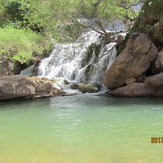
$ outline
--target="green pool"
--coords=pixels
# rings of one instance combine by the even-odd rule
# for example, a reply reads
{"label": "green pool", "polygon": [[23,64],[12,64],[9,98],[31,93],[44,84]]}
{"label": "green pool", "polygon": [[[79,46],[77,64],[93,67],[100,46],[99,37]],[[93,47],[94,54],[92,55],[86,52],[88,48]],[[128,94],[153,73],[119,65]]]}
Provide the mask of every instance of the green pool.
{"label": "green pool", "polygon": [[151,137],[157,137],[161,139],[163,136],[163,100],[154,98],[110,98],[86,95],[79,95],[71,97],[56,97],[48,99],[32,100],[9,102],[0,102],[0,163],[134,163],[138,162],[147,163],[163,163],[163,143],[151,143]]}

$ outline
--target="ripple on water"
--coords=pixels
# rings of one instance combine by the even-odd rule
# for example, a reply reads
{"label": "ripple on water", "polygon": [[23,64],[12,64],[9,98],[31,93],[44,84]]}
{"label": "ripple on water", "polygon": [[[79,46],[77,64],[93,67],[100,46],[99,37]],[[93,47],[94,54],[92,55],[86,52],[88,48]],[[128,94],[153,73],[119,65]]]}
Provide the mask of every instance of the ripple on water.
{"label": "ripple on water", "polygon": [[139,99],[135,98],[130,99],[124,98],[110,98],[86,95],[87,96],[80,96],[68,97],[59,97],[47,99],[43,99],[34,101],[20,101],[9,103],[5,102],[0,104],[0,162],[9,163],[59,163],[93,163],[97,162],[104,163],[132,163],[137,162],[154,163],[152,162],[162,163],[163,161],[162,153],[157,151],[163,151],[163,144],[151,144],[151,137],[163,137],[162,133],[163,123],[163,104],[162,100],[150,99],[143,98]]}

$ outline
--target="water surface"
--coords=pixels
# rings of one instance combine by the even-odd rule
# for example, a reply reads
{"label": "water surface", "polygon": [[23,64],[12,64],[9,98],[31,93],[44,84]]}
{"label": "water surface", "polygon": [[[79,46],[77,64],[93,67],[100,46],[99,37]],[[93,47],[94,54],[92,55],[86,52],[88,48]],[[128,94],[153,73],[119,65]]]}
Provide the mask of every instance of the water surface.
{"label": "water surface", "polygon": [[71,97],[56,97],[47,99],[19,101],[13,102],[0,102],[0,163],[133,163],[137,162],[150,163],[163,163],[163,143],[151,143],[151,137],[163,137],[163,100],[154,98],[110,98],[86,95],[84,96],[79,95]]}

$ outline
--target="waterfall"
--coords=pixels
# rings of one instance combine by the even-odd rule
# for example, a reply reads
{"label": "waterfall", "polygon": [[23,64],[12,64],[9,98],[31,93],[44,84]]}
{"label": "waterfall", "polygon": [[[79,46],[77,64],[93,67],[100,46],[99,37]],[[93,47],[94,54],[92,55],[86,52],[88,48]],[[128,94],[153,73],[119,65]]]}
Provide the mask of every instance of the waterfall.
{"label": "waterfall", "polygon": [[102,84],[102,78],[104,73],[114,60],[117,54],[116,48],[115,47],[116,43],[113,42],[109,44],[105,44],[103,41],[103,37],[101,37],[98,33],[93,31],[89,31],[89,32],[83,34],[79,37],[77,41],[73,43],[61,44],[55,44],[54,49],[48,58],[43,59],[39,67],[39,76],[44,76],[50,78],[64,78],[64,79],[69,81],[84,82],[95,82],[101,84]]}

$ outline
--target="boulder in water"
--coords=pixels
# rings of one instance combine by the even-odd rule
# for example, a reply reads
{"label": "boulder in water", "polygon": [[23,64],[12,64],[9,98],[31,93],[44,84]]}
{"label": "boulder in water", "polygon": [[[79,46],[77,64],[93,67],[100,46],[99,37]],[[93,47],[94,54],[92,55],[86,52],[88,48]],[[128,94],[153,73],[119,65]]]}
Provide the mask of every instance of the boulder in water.
{"label": "boulder in water", "polygon": [[133,82],[135,83],[129,84],[126,86],[115,89],[109,92],[109,95],[116,96],[130,97],[134,97],[149,96],[151,95],[151,91],[149,87],[143,83],[137,83]]}
{"label": "boulder in water", "polygon": [[116,89],[109,92],[109,95],[116,96],[120,96],[133,97],[150,96],[163,97],[163,73],[162,73],[155,75],[151,77],[146,78],[146,79],[144,83],[136,83],[136,82],[129,84],[126,86],[119,88]]}
{"label": "boulder in water", "polygon": [[145,72],[146,72],[149,67],[150,67],[150,63],[155,59],[158,51],[155,45],[149,40],[145,34],[139,33],[135,33],[131,35],[127,43],[127,46],[115,60],[110,67],[106,72],[104,76],[104,83],[107,88],[111,89],[111,90],[122,86],[126,84],[125,83],[126,79],[131,78],[136,78],[136,79],[140,76]]}
{"label": "boulder in water", "polygon": [[9,76],[4,77],[1,77],[0,80],[0,100],[4,100],[18,98],[33,98],[34,94],[35,96],[36,90],[34,86],[34,83],[31,81],[23,77],[17,76]]}
{"label": "boulder in water", "polygon": [[0,80],[0,100],[18,99],[22,98],[20,99],[38,98],[56,96],[63,95],[67,95],[67,93],[54,87],[50,81],[53,81],[46,78],[31,77],[27,77],[16,75],[12,75],[14,76],[9,76],[1,77]]}
{"label": "boulder in water", "polygon": [[95,93],[99,91],[101,87],[98,83],[87,83],[85,84],[80,84],[79,86],[79,90],[83,93]]}
{"label": "boulder in water", "polygon": [[79,85],[75,83],[72,83],[70,86],[70,88],[75,90],[79,89]]}

